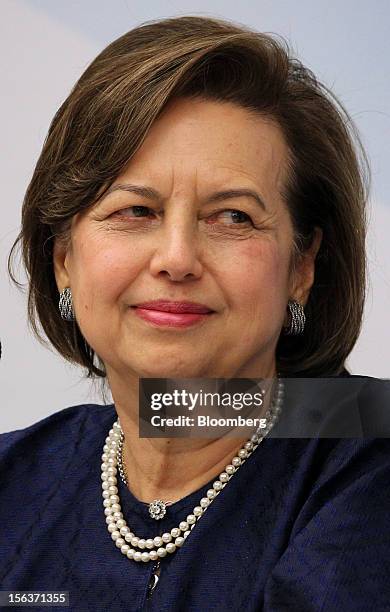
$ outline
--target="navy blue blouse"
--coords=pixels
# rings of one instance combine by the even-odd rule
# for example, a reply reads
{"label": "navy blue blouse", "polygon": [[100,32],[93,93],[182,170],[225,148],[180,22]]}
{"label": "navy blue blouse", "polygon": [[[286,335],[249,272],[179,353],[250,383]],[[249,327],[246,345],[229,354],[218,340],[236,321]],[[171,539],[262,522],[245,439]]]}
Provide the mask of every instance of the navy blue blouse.
{"label": "navy blue blouse", "polygon": [[[265,439],[247,460],[192,530],[182,548],[162,559],[160,579],[151,597],[147,597],[153,563],[134,562],[122,554],[109,535],[103,511],[100,467],[102,450],[108,432],[116,418],[115,407],[89,404],[66,408],[24,429],[2,434],[0,440],[0,590],[69,591],[69,610],[82,612],[151,610],[155,611],[202,612],[206,610],[283,612],[336,611],[390,611],[390,439],[364,436],[352,438],[304,438],[272,437]],[[137,536],[147,538],[168,531],[189,514],[215,480],[168,507],[166,516],[158,522],[150,518],[147,506],[138,501],[118,477],[119,494],[124,518]],[[384,391],[389,406],[389,385],[384,381],[360,377],[365,395],[359,411],[374,408],[377,390]],[[367,387],[376,390],[367,395]]]}

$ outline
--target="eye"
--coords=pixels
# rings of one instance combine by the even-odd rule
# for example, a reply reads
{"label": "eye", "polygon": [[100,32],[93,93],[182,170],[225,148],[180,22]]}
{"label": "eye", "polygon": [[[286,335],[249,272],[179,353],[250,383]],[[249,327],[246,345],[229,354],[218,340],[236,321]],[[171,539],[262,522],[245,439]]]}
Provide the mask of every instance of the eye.
{"label": "eye", "polygon": [[226,209],[226,210],[215,212],[211,217],[212,221],[210,222],[213,223],[213,219],[220,219],[221,217],[233,221],[230,223],[225,223],[228,225],[242,225],[249,224],[253,225],[251,217],[246,213],[240,210],[236,209]]}
{"label": "eye", "polygon": [[[132,206],[121,209],[113,213],[109,216],[115,216],[131,218],[144,218],[149,216],[152,211],[149,207],[137,205],[136,206]],[[131,212],[133,214],[127,214]]]}

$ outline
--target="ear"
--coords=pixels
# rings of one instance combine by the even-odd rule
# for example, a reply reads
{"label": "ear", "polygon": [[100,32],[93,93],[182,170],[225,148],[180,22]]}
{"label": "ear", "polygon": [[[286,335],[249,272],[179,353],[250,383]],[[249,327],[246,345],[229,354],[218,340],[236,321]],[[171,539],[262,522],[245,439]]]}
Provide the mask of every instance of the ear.
{"label": "ear", "polygon": [[54,272],[56,280],[58,291],[60,292],[66,287],[70,287],[70,278],[68,270],[69,268],[69,249],[63,242],[56,237],[54,241],[53,254],[53,262]]}
{"label": "ear", "polygon": [[293,284],[290,297],[298,301],[304,306],[309,298],[310,291],[314,281],[315,271],[315,260],[322,241],[323,233],[321,228],[315,226],[312,243],[306,251],[300,255],[295,266]]}

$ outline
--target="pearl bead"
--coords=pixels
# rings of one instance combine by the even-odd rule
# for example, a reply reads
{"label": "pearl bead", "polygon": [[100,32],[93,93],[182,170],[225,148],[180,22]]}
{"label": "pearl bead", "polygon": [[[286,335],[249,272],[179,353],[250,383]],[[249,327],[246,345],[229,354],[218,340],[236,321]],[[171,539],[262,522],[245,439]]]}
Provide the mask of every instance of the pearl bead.
{"label": "pearl bead", "polygon": [[180,536],[181,531],[180,529],[175,527],[176,528],[172,528],[170,533],[173,538],[176,538]]}
{"label": "pearl bead", "polygon": [[190,513],[187,517],[186,522],[190,525],[194,524],[196,523],[196,519],[195,515],[191,514]]}
{"label": "pearl bead", "polygon": [[125,540],[130,543],[131,543],[131,541],[134,536],[135,535],[131,532],[125,534]]}
{"label": "pearl bead", "polygon": [[130,531],[128,526],[126,525],[121,526],[120,527],[119,522],[123,521],[123,519],[121,519],[117,522],[117,526],[121,528],[119,530],[121,534],[121,535],[126,536],[126,534]]}
{"label": "pearl bead", "polygon": [[230,475],[234,474],[235,470],[234,466],[230,464],[225,467],[225,472],[229,475]]}
{"label": "pearl bead", "polygon": [[103,504],[103,505],[105,508],[110,507],[111,507],[111,501],[108,499],[104,499]]}
{"label": "pearl bead", "polygon": [[227,482],[229,479],[229,477],[227,473],[226,472],[222,472],[219,476],[220,481],[223,483]]}
{"label": "pearl bead", "polygon": [[246,458],[248,454],[246,450],[247,449],[240,449],[238,453],[238,455],[241,459]]}
{"label": "pearl bead", "polygon": [[210,502],[211,501],[207,498],[203,497],[200,501],[200,504],[202,508],[205,508],[209,506]]}
{"label": "pearl bead", "polygon": [[183,544],[185,540],[184,537],[183,537],[180,536],[175,539],[175,543],[176,547],[181,547]]}
{"label": "pearl bead", "polygon": [[162,539],[164,543],[168,543],[171,542],[172,538],[171,534],[167,532],[162,534]]}
{"label": "pearl bead", "polygon": [[232,464],[236,467],[240,466],[242,462],[241,461],[240,457],[236,456],[232,458]]}
{"label": "pearl bead", "polygon": [[110,498],[109,498],[111,502],[111,504],[119,504],[119,502],[120,500],[118,495],[110,495]]}
{"label": "pearl bead", "polygon": [[[203,508],[200,506],[196,506],[193,510],[193,514],[198,517],[199,515],[200,517],[203,513]],[[171,532],[172,534],[172,531]]]}
{"label": "pearl bead", "polygon": [[123,518],[123,515],[121,511],[115,511],[114,510],[113,515],[116,520]]}
{"label": "pearl bead", "polygon": [[216,495],[216,493],[214,489],[209,489],[206,494],[209,499],[213,499]]}
{"label": "pearl bead", "polygon": [[116,545],[119,549],[120,548],[125,544],[125,540],[123,538],[119,537],[116,540]]}
{"label": "pearl bead", "polygon": [[106,471],[109,476],[115,476],[117,472],[117,469],[114,467],[108,467]]}
{"label": "pearl bead", "polygon": [[118,493],[118,489],[117,487],[113,485],[109,485],[108,492],[109,490],[110,494],[116,494]]}
{"label": "pearl bead", "polygon": [[158,556],[157,551],[153,550],[151,550],[149,554],[150,555],[150,559],[153,561],[157,560],[158,558]]}
{"label": "pearl bead", "polygon": [[120,535],[119,531],[115,530],[111,532],[111,536],[114,541],[120,537]]}
{"label": "pearl bead", "polygon": [[168,553],[172,553],[175,552],[176,548],[175,544],[171,542],[167,544],[166,549]]}
{"label": "pearl bead", "polygon": [[104,499],[108,499],[110,495],[110,492],[106,490],[104,490],[102,494],[102,496]]}
{"label": "pearl bead", "polygon": [[159,549],[158,547],[157,553],[160,558],[162,558],[166,556],[167,552],[165,548],[160,547]]}
{"label": "pearl bead", "polygon": [[143,552],[141,555],[141,560],[144,562],[148,562],[150,559],[150,554],[147,552]]}
{"label": "pearl bead", "polygon": [[248,450],[252,450],[253,448],[253,443],[250,441],[249,441],[244,444],[244,448]]}
{"label": "pearl bead", "polygon": [[112,523],[108,525],[108,531],[112,533],[116,531],[117,531],[116,523]]}
{"label": "pearl bead", "polygon": [[121,548],[121,550],[122,554],[127,555],[127,553],[130,548],[128,544],[123,544]]}
{"label": "pearl bead", "polygon": [[137,547],[138,546],[139,538],[135,536],[133,536],[131,540],[131,544],[133,547]]}
{"label": "pearl bead", "polygon": [[112,524],[116,522],[113,516],[111,515],[110,515],[106,517],[106,523],[108,524]]}
{"label": "pearl bead", "polygon": [[146,540],[142,538],[141,537],[138,541],[138,548],[143,549],[145,548]]}
{"label": "pearl bead", "polygon": [[134,549],[130,548],[127,552],[127,556],[129,559],[133,559],[133,558],[135,551]]}
{"label": "pearl bead", "polygon": [[215,481],[213,484],[213,488],[217,491],[218,491],[222,490],[223,486],[224,485],[220,482],[222,481]]}
{"label": "pearl bead", "polygon": [[155,546],[158,547],[162,546],[163,542],[161,536],[156,536],[153,541]]}
{"label": "pearl bead", "polygon": [[[110,501],[113,512],[121,512],[121,508],[119,504],[117,503],[113,503]],[[121,516],[120,518],[122,518]]]}
{"label": "pearl bead", "polygon": [[142,555],[143,554],[139,551],[138,551],[134,553],[133,558],[136,562],[141,561]]}
{"label": "pearl bead", "polygon": [[146,539],[145,544],[146,548],[151,549],[154,547],[154,542],[152,538],[148,538],[150,539]]}
{"label": "pearl bead", "polygon": [[108,475],[107,480],[110,484],[116,485],[117,483],[117,479],[116,477],[112,475]]}
{"label": "pearl bead", "polygon": [[109,516],[113,514],[113,511],[111,507],[106,507],[104,510],[104,514],[107,516]]}
{"label": "pearl bead", "polygon": [[181,531],[186,531],[188,528],[188,523],[186,521],[182,521],[181,523],[180,521],[179,527]]}
{"label": "pearl bead", "polygon": [[120,530],[120,528],[126,525],[126,521],[123,519],[119,519],[117,522],[118,529]]}
{"label": "pearl bead", "polygon": [[107,481],[103,481],[102,484],[102,489],[104,490],[108,490],[110,486],[108,482]]}

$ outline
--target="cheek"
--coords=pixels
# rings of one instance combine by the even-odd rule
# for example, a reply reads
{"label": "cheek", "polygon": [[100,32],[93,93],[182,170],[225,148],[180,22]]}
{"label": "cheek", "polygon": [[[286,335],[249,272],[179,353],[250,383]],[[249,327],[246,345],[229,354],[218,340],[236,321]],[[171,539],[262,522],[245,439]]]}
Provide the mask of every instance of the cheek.
{"label": "cheek", "polygon": [[97,309],[118,299],[138,273],[141,265],[136,249],[122,249],[118,243],[103,239],[98,240],[82,242],[89,247],[80,245],[75,254],[75,275],[76,292],[78,296],[79,306],[84,311],[92,311],[94,307]]}
{"label": "cheek", "polygon": [[288,269],[288,254],[283,251],[274,240],[265,241],[259,241],[244,244],[240,247],[240,251],[232,261],[229,272],[230,276],[230,284],[234,297],[233,301],[246,313],[260,314],[266,312],[277,317],[279,310],[284,308],[287,291]]}

